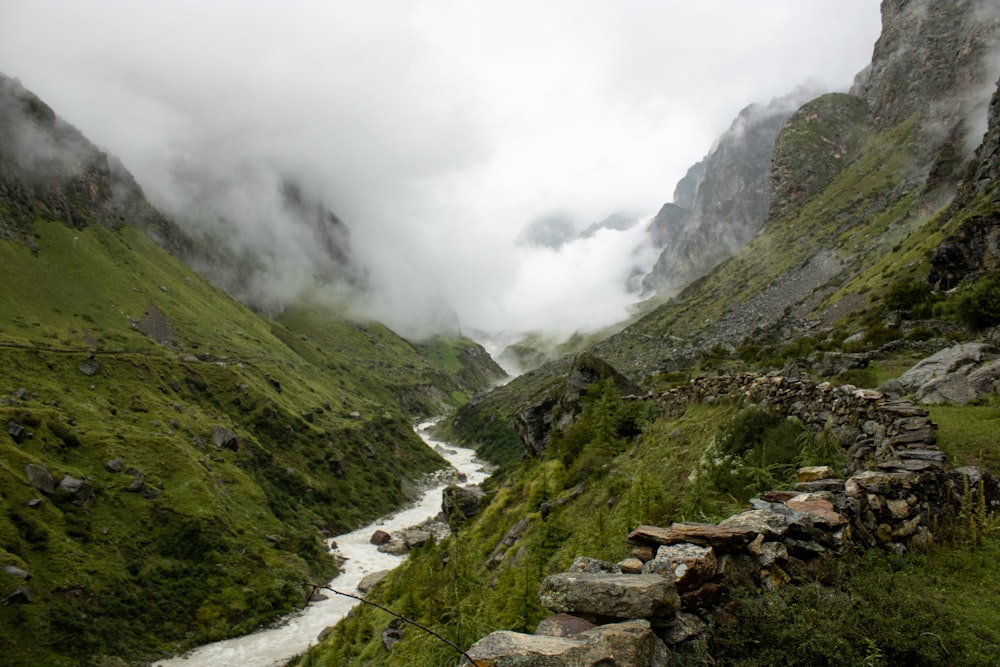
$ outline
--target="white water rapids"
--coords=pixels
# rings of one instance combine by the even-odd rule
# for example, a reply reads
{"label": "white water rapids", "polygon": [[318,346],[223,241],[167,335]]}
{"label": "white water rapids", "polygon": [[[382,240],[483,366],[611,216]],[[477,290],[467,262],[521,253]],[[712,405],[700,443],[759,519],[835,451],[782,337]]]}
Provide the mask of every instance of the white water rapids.
{"label": "white water rapids", "polygon": [[[247,635],[200,646],[181,656],[153,663],[157,667],[274,667],[282,665],[317,642],[317,637],[324,628],[335,624],[360,602],[322,590],[329,598],[310,603],[304,610],[285,616],[280,625]],[[357,586],[366,574],[394,568],[402,562],[403,557],[382,553],[368,541],[376,529],[392,533],[409,528],[437,515],[441,509],[442,493],[446,484],[441,483],[429,489],[412,505],[347,534],[334,537],[332,541],[338,546],[335,552],[347,560],[342,564],[339,575],[326,585],[337,590],[358,595]],[[428,446],[435,448],[458,472],[467,475],[466,484],[480,484],[488,475],[488,471],[472,450],[433,440],[427,433],[433,422],[424,422],[415,429]]]}

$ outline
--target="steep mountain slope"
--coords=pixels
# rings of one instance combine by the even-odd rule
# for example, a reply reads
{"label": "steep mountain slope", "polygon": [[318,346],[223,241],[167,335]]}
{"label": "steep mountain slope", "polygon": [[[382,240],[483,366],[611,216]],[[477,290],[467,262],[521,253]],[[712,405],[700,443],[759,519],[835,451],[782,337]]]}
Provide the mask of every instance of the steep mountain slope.
{"label": "steep mountain slope", "polygon": [[817,94],[814,90],[802,88],[786,96],[774,99],[766,105],[753,104],[743,109],[706,158],[692,167],[676,188],[674,202],[666,204],[650,223],[649,230],[654,241],[661,241],[662,252],[652,270],[643,280],[643,289],[668,296],[700,276],[741,247],[756,233],[766,219],[770,198],[769,168],[775,138],[787,119],[801,104]]}
{"label": "steep mountain slope", "polygon": [[440,340],[416,347],[375,322],[351,322],[306,304],[287,311],[279,322],[262,318],[212,286],[165,251],[190,252],[192,242],[145,202],[132,177],[14,80],[0,78],[0,313],[0,420],[5,430],[0,450],[0,664],[119,664],[225,635],[249,631],[302,603],[302,582],[327,578],[337,567],[319,539],[402,505],[419,476],[443,464],[411,431],[411,418],[462,402],[502,374],[480,348],[465,340]]}
{"label": "steep mountain slope", "polygon": [[[547,364],[462,407],[448,425],[455,434],[504,466],[487,485],[487,504],[448,540],[417,555],[371,594],[375,600],[434,627],[463,646],[497,628],[532,632],[547,612],[538,605],[538,585],[545,574],[565,570],[576,555],[621,560],[630,553],[621,536],[638,522],[711,521],[746,506],[736,473],[709,478],[702,471],[727,462],[713,445],[737,432],[761,444],[759,466],[742,472],[773,488],[790,488],[772,476],[822,453],[824,440],[805,439],[790,419],[769,427],[730,399],[672,404],[626,395],[629,379],[645,390],[664,389],[694,376],[737,370],[773,371],[871,387],[954,340],[997,340],[997,130],[1000,126],[1000,51],[993,2],[887,2],[883,3],[884,30],[870,67],[853,93],[823,95],[791,113],[774,140],[767,219],[748,244],[661,306],[577,357]],[[998,548],[996,536],[968,540],[958,525],[928,557],[871,556],[815,578],[835,585],[795,588],[735,602],[705,623],[719,623],[720,643],[693,645],[670,656],[681,664],[707,664],[717,654],[733,664],[810,664],[820,655],[831,664],[940,664],[944,661],[989,665],[1000,647],[994,606],[980,598]],[[458,664],[454,651],[413,629],[389,649],[378,639],[392,619],[368,608],[342,624],[302,664]],[[980,406],[933,408],[938,440],[954,464],[996,460],[997,398],[987,397]],[[987,131],[974,157],[964,148],[965,130],[977,124]],[[664,228],[683,229],[686,206],[664,208]],[[678,187],[677,202],[690,201],[701,175],[696,171]],[[971,104],[985,80],[994,96],[989,109]],[[932,295],[928,277],[944,287],[959,286],[955,292]],[[830,359],[871,365],[867,369],[824,363],[826,352]],[[978,321],[961,315],[964,307],[990,317]],[[921,641],[929,631],[937,641],[932,646]]]}

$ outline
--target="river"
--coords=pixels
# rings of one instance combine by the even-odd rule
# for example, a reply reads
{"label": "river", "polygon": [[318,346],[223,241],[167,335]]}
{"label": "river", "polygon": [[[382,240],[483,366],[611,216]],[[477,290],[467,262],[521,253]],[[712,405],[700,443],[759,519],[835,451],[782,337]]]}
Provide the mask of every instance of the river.
{"label": "river", "polygon": [[[274,667],[285,664],[317,642],[317,637],[323,629],[339,622],[359,601],[321,590],[329,598],[310,603],[308,607],[283,618],[279,625],[247,635],[200,646],[181,656],[153,663],[157,667]],[[357,584],[368,574],[394,568],[402,562],[404,557],[381,553],[369,541],[375,529],[393,533],[421,523],[440,513],[443,490],[447,484],[442,483],[427,490],[414,504],[352,532],[332,538],[331,543],[336,545],[335,553],[346,559],[342,565],[339,575],[326,584],[334,589],[358,595]],[[466,484],[479,484],[489,475],[485,465],[475,457],[475,451],[431,439],[428,432],[434,422],[423,422],[415,430],[429,446],[436,449],[457,471],[467,476]]]}

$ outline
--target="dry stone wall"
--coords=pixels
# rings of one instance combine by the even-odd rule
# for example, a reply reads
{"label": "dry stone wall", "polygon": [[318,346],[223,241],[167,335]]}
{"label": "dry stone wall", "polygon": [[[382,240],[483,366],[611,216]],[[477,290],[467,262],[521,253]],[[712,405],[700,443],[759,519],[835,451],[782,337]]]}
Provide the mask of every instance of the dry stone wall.
{"label": "dry stone wall", "polygon": [[[849,457],[845,478],[838,477],[826,466],[799,469],[799,481],[791,489],[766,492],[751,500],[749,508],[717,524],[675,523],[668,527],[640,526],[626,537],[634,547],[631,557],[616,564],[580,557],[567,572],[548,576],[540,586],[539,601],[555,615],[541,624],[535,635],[508,632],[492,633],[475,644],[467,652],[479,665],[533,667],[562,665],[651,666],[670,664],[669,654],[703,638],[713,628],[716,607],[740,590],[773,590],[795,582],[822,579],[848,547],[885,549],[899,553],[927,548],[941,520],[966,497],[978,502],[978,493],[991,512],[1000,504],[996,481],[971,467],[946,471],[945,454],[936,447],[936,427],[920,407],[875,391],[774,376],[746,374],[701,378],[653,397],[665,412],[679,415],[690,401],[733,400],[797,418],[813,430],[833,433]],[[627,657],[609,659],[615,652],[608,639],[625,635],[645,646],[640,662]]]}

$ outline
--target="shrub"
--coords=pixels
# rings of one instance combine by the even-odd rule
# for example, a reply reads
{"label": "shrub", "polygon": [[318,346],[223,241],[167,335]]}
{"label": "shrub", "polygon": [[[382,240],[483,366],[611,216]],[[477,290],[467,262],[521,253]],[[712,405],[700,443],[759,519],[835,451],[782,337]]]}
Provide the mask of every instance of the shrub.
{"label": "shrub", "polygon": [[974,329],[984,329],[1000,324],[1000,271],[995,271],[978,280],[970,289],[959,296],[955,304],[955,312],[960,322]]}
{"label": "shrub", "polygon": [[926,282],[910,279],[895,281],[890,287],[884,299],[886,306],[893,311],[900,311],[907,317],[915,319],[925,318],[930,315],[933,302],[933,292],[931,286]]}

